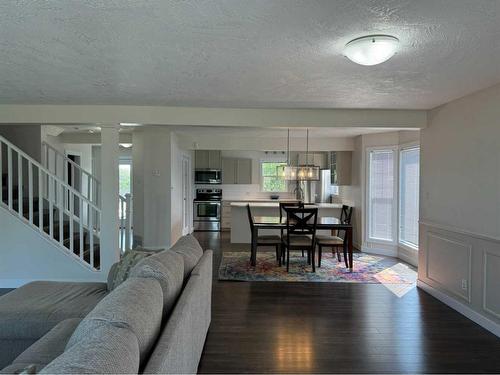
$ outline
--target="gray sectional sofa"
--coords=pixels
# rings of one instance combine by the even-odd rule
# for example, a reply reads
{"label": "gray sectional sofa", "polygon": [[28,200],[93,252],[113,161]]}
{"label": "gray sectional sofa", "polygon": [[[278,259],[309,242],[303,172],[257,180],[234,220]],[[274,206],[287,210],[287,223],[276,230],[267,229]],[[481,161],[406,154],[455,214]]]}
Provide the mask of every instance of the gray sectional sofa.
{"label": "gray sectional sofa", "polygon": [[0,363],[1,373],[116,373],[196,373],[211,319],[212,250],[203,251],[195,238],[191,236],[184,236],[171,248],[143,258],[130,271],[126,280],[118,285],[100,283],[33,282],[0,297]]}

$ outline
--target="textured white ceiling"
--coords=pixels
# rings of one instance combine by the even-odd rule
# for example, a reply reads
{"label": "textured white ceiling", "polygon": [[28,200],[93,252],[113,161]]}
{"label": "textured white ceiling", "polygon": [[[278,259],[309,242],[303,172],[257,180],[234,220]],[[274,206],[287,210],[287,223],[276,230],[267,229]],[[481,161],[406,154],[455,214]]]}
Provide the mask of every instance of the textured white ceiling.
{"label": "textured white ceiling", "polygon": [[[397,108],[427,109],[500,81],[500,0],[301,0],[234,0],[194,1],[139,0],[35,1],[1,0],[0,8],[0,103],[33,104],[104,104],[242,107]],[[342,48],[350,39],[372,33],[392,34],[401,40],[401,51],[386,63],[372,67],[357,66],[341,55]]]}

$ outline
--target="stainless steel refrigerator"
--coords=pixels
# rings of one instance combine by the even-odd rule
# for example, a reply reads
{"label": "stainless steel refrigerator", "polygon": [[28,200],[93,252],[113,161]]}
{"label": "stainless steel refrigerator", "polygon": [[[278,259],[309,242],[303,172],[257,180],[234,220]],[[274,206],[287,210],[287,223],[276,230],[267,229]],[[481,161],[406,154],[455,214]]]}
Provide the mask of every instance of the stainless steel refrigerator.
{"label": "stainless steel refrigerator", "polygon": [[300,183],[302,189],[304,193],[304,203],[319,203],[330,202],[330,198],[332,193],[331,180],[331,173],[329,169],[321,169],[320,172],[320,181],[304,181]]}

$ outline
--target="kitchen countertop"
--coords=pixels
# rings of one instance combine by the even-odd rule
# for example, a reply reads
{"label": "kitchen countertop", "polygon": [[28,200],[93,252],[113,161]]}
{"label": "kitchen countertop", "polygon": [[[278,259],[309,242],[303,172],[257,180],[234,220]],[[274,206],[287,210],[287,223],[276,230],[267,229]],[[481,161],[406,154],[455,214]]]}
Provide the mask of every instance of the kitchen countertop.
{"label": "kitchen countertop", "polygon": [[[279,202],[273,201],[262,202],[249,200],[247,201],[243,201],[235,202],[231,203],[231,207],[246,207],[247,204],[250,204],[250,207],[271,208],[279,207]],[[338,203],[315,203],[313,204],[319,208],[342,208],[342,204]],[[282,201],[286,201],[288,200],[284,200]]]}

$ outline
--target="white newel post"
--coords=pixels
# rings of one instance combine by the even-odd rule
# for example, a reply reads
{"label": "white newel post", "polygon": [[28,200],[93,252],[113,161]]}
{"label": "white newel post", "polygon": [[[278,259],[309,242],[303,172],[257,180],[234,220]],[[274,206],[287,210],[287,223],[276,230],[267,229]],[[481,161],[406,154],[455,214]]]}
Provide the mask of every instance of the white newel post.
{"label": "white newel post", "polygon": [[125,248],[126,250],[131,249],[132,246],[131,242],[132,224],[132,198],[131,194],[127,193],[126,195],[125,193],[126,202],[125,233]]}
{"label": "white newel post", "polygon": [[119,203],[119,125],[103,125],[101,128],[101,195],[100,199],[101,203],[101,234],[100,241],[101,253],[100,257],[101,261],[101,268],[105,278],[109,270],[113,263],[119,260],[120,253],[119,244],[119,217],[118,219]]}

